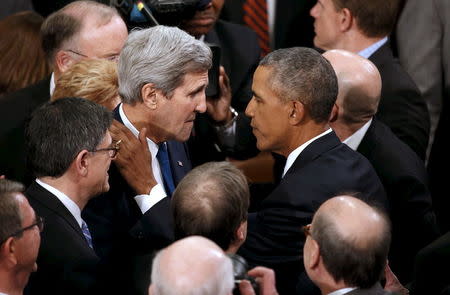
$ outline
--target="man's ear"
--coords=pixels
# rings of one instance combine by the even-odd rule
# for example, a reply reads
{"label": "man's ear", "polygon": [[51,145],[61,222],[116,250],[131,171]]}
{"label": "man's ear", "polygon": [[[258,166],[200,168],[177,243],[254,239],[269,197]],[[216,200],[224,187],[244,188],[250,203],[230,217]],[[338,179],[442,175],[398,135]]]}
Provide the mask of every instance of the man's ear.
{"label": "man's ear", "polygon": [[311,239],[310,243],[311,241],[310,247],[311,245],[311,249],[309,252],[310,257],[309,258],[309,268],[313,269],[317,267],[319,265],[320,259],[320,249],[318,243],[313,239]]}
{"label": "man's ear", "polygon": [[0,247],[0,256],[2,260],[12,265],[17,265],[16,248],[15,241],[14,237],[9,237]]}
{"label": "man's ear", "polygon": [[303,119],[305,115],[305,107],[303,103],[299,101],[290,101],[289,103],[288,101],[289,115],[289,122],[294,126],[299,124]]}
{"label": "man's ear", "polygon": [[72,163],[71,166],[75,166],[74,167],[78,175],[83,176],[87,176],[88,172],[89,165],[89,161],[88,157],[89,155],[89,151],[85,150],[81,150],[83,151],[80,151]]}
{"label": "man's ear", "polygon": [[340,31],[345,32],[349,31],[352,27],[354,23],[355,20],[351,12],[348,8],[344,8],[339,11],[340,18],[339,16],[339,25]]}
{"label": "man's ear", "polygon": [[141,89],[141,95],[143,103],[149,108],[153,110],[157,109],[157,103],[158,103],[157,99],[156,90],[153,83],[146,83]]}
{"label": "man's ear", "polygon": [[243,243],[245,241],[247,234],[247,221],[243,221],[245,222],[241,222],[241,223],[236,231],[236,239],[241,243]]}
{"label": "man's ear", "polygon": [[333,106],[329,119],[329,122],[335,122],[338,118],[339,110],[339,106],[335,103]]}
{"label": "man's ear", "polygon": [[68,69],[76,62],[70,55],[70,54],[63,50],[59,50],[56,54],[55,59],[55,66],[59,71],[61,73],[65,72]]}

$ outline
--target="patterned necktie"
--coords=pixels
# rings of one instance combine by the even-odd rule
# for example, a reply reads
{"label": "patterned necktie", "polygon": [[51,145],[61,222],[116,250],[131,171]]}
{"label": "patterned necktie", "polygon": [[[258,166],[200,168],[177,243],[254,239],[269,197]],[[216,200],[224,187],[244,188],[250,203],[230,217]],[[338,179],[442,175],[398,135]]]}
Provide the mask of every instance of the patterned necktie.
{"label": "patterned necktie", "polygon": [[258,41],[262,52],[262,56],[264,56],[270,52],[270,48],[269,33],[268,24],[267,5],[266,0],[246,0],[243,5],[244,15],[244,21],[247,26],[253,29],[256,33],[258,37]]}
{"label": "patterned necktie", "polygon": [[92,238],[88,227],[86,223],[83,220],[82,225],[82,227],[81,227],[83,234],[85,237],[90,248],[93,249]]}
{"label": "patterned necktie", "polygon": [[174,182],[172,176],[172,175],[166,143],[164,142],[159,145],[159,147],[158,152],[156,157],[158,160],[163,177],[164,185],[166,191],[169,196],[173,195],[174,187]]}

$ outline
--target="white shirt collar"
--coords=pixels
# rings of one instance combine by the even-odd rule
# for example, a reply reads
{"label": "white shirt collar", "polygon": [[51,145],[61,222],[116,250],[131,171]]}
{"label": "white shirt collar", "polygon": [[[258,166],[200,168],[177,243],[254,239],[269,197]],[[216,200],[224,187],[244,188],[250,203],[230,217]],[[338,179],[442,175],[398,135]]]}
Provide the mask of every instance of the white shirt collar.
{"label": "white shirt collar", "polygon": [[293,164],[302,151],[311,143],[317,139],[331,132],[332,130],[330,127],[329,129],[313,138],[304,143],[300,146],[291,152],[288,157],[285,165],[282,177],[284,177],[286,173]]}
{"label": "white shirt collar", "polygon": [[355,287],[351,287],[347,288],[344,288],[340,289],[328,294],[329,295],[341,295],[346,294],[352,291],[358,289]]}
{"label": "white shirt collar", "polygon": [[350,136],[343,141],[343,143],[344,143],[350,147],[352,149],[356,151],[365,135],[372,122],[372,119],[370,119],[370,120],[363,125],[363,126]]}
{"label": "white shirt collar", "polygon": [[50,82],[50,96],[52,96],[54,92],[55,88],[55,81],[54,72],[52,72]]}
{"label": "white shirt collar", "polygon": [[359,55],[367,59],[376,51],[388,41],[388,39],[389,38],[385,37],[384,38],[380,40],[366,48],[357,53]]}
{"label": "white shirt collar", "polygon": [[81,228],[83,220],[81,217],[81,211],[77,204],[69,197],[57,189],[50,185],[45,183],[39,179],[36,179],[36,182],[56,197],[68,210],[74,217]]}

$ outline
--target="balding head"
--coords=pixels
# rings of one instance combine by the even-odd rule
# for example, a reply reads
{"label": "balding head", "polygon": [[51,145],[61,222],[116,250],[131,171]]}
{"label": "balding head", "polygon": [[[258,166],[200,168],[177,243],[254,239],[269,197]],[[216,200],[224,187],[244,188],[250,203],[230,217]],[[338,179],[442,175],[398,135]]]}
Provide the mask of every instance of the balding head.
{"label": "balding head", "polygon": [[311,226],[311,237],[317,243],[324,266],[335,282],[342,282],[347,286],[363,288],[369,288],[380,279],[385,266],[390,244],[390,224],[384,213],[360,200],[350,196],[339,196],[329,200],[322,204],[314,216]]}
{"label": "balding head", "polygon": [[342,124],[350,124],[359,123],[363,124],[370,120],[377,112],[381,91],[381,77],[375,65],[368,60],[358,55],[342,50],[331,50],[324,53],[323,55],[331,64],[337,76],[339,89],[338,96],[336,103],[339,108],[337,123]]}
{"label": "balding head", "polygon": [[192,236],[176,242],[158,253],[154,260],[152,270],[152,283],[150,290],[150,295],[191,294],[202,295],[215,294],[220,295],[231,294],[233,287],[233,273],[231,261],[219,247],[211,241],[205,238],[197,236]]}

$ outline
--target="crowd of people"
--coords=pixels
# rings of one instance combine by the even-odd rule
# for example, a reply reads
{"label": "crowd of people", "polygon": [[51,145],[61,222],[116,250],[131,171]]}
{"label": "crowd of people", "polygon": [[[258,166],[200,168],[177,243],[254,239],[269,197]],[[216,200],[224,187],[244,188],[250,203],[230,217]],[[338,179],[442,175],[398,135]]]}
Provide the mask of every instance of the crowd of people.
{"label": "crowd of people", "polygon": [[[450,294],[450,279],[445,270],[450,260],[450,203],[445,193],[445,173],[436,173],[449,162],[445,153],[447,64],[445,28],[425,30],[450,14],[450,7],[442,1],[398,0],[237,1],[201,0],[175,24],[151,25],[144,21],[136,28],[142,7],[129,0],[129,13],[97,1],[59,1],[45,18],[32,11],[12,13],[0,20],[0,118],[0,294],[180,294],[218,295],[333,294]],[[36,3],[25,5],[39,11],[50,9]],[[425,22],[412,25],[413,18]]]}

